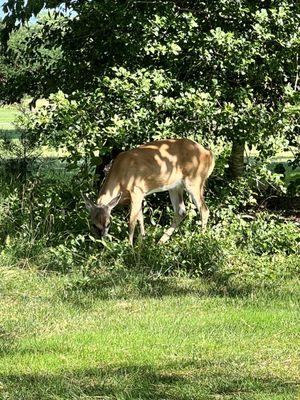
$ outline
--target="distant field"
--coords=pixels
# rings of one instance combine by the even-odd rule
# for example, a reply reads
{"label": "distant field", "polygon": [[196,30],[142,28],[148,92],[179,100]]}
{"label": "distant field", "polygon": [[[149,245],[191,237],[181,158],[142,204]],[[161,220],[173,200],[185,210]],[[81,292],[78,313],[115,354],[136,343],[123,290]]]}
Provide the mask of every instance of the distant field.
{"label": "distant field", "polygon": [[0,129],[11,130],[15,129],[14,128],[13,122],[18,113],[18,111],[16,107],[9,107],[5,106],[7,107],[0,107]]}
{"label": "distant field", "polygon": [[[15,119],[19,112],[19,109],[21,105],[13,105],[9,106],[0,106],[0,129],[14,129],[14,125],[13,123]],[[47,104],[46,100],[40,99],[42,100],[38,100],[37,105],[37,107],[41,107],[42,105]],[[30,100],[31,99],[27,99],[22,102],[22,106],[26,106],[25,107],[29,104]]]}
{"label": "distant field", "polygon": [[[4,136],[17,142],[20,137],[20,133],[16,129],[16,127],[14,123],[19,112],[20,105],[14,105],[10,106],[0,106],[0,137]],[[61,150],[57,151],[48,147],[43,146],[42,151],[42,155],[45,157],[55,157],[59,156],[60,157],[64,156],[65,152]],[[37,103],[37,107],[41,107],[43,105],[47,104],[46,100],[40,99]],[[22,104],[23,107],[28,105],[30,100],[26,99]]]}

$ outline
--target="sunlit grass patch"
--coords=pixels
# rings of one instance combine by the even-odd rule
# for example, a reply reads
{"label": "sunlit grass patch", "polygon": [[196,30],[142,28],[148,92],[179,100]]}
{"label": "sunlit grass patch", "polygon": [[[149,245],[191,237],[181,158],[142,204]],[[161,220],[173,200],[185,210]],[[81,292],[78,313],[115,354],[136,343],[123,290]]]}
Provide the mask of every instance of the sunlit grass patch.
{"label": "sunlit grass patch", "polygon": [[0,130],[1,128],[5,129],[9,129],[7,128],[13,129],[13,123],[15,119],[18,114],[18,110],[16,106],[1,106],[0,109]]}

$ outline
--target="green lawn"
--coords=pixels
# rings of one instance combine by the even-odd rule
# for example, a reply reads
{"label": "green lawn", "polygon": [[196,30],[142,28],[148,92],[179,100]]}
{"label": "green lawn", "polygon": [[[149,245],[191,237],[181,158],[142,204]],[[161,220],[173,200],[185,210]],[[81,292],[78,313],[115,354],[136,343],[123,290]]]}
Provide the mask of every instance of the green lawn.
{"label": "green lawn", "polygon": [[70,299],[64,297],[64,289],[68,280],[67,276],[43,275],[33,270],[0,269],[1,348],[0,379],[0,399],[137,399],[246,399],[296,399],[299,392],[300,363],[299,352],[300,346],[299,297],[293,293],[279,297],[266,294],[244,299],[196,294],[155,298],[147,297],[128,300],[101,300],[94,295],[82,294]]}

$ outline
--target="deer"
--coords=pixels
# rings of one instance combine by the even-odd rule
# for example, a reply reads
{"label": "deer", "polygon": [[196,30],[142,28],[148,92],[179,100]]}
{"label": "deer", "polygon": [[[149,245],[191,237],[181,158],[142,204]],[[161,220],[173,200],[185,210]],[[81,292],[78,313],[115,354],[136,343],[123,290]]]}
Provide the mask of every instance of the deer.
{"label": "deer", "polygon": [[201,216],[202,232],[206,230],[209,213],[208,208],[204,200],[204,189],[206,181],[213,171],[215,164],[213,153],[191,139],[182,139],[168,139],[155,141],[144,144],[130,150],[122,152],[114,159],[106,172],[96,203],[90,200],[87,196],[83,195],[86,207],[90,213],[91,227],[96,236],[103,238],[108,234],[112,210],[119,204],[130,204],[129,231],[129,242],[133,245],[134,234],[137,223],[139,221],[141,237],[145,235],[143,212],[142,207],[144,198],[153,193],[164,191],[168,191],[174,211],[174,215],[171,225],[163,234],[159,241],[160,244],[167,242],[187,214],[184,202],[184,191],[189,193]]}

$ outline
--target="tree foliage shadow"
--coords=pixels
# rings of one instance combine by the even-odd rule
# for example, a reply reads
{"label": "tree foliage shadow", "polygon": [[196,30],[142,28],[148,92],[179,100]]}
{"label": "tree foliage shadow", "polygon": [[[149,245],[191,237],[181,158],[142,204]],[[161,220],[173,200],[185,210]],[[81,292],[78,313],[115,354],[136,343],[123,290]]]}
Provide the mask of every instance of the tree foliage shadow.
{"label": "tree foliage shadow", "polygon": [[171,400],[182,400],[219,398],[247,400],[267,396],[281,395],[285,398],[295,398],[298,392],[300,382],[283,379],[279,377],[267,377],[254,374],[238,367],[233,360],[225,361],[189,361],[181,360],[177,362],[157,367],[149,365],[118,365],[102,366],[86,369],[62,372],[55,374],[47,374],[37,373],[0,375],[4,391],[8,396],[12,393],[18,394],[18,398],[27,399],[51,399],[66,398],[71,399],[88,398],[107,399],[156,400],[160,399]]}

